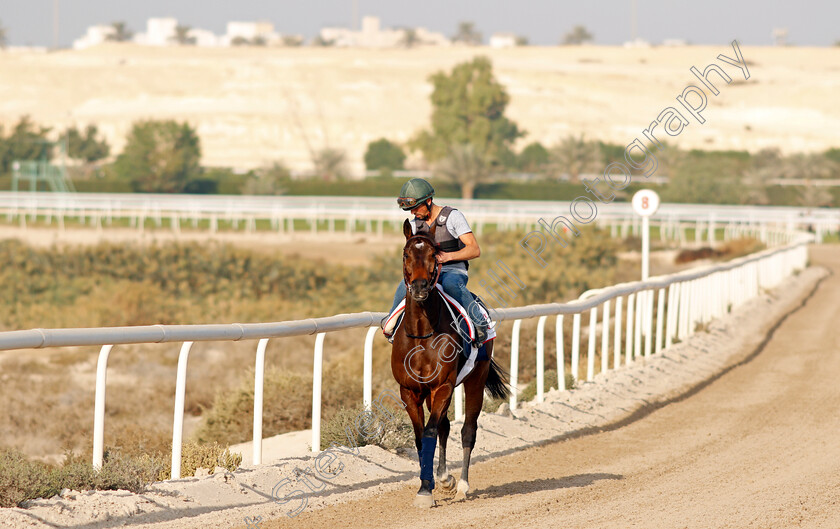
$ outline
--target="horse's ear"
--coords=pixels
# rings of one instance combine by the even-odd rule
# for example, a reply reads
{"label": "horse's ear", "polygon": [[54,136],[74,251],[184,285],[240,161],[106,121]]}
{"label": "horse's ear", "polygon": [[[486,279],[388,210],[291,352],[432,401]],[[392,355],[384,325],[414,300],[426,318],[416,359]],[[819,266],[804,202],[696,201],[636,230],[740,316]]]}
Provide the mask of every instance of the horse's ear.
{"label": "horse's ear", "polygon": [[407,218],[404,222],[403,231],[406,238],[406,240],[412,236],[413,235],[411,227],[410,222]]}

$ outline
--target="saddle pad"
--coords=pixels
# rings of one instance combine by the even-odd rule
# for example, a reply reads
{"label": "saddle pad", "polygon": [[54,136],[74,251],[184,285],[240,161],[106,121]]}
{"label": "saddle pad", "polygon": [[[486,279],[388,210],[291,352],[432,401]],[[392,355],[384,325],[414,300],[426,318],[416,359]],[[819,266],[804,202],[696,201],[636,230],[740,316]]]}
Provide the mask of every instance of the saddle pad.
{"label": "saddle pad", "polygon": [[[439,283],[436,287],[445,301],[453,320],[459,322],[461,328],[462,346],[461,351],[466,360],[456,379],[456,386],[461,384],[464,378],[472,372],[476,362],[489,359],[486,344],[496,338],[496,322],[492,321],[481,299],[475,293],[470,293],[476,301],[487,324],[487,339],[478,347],[474,347],[471,342],[475,334],[475,328],[465,309],[453,298],[444,292]],[[388,317],[382,332],[387,336],[393,335],[402,323],[405,307],[405,300],[402,300]]]}

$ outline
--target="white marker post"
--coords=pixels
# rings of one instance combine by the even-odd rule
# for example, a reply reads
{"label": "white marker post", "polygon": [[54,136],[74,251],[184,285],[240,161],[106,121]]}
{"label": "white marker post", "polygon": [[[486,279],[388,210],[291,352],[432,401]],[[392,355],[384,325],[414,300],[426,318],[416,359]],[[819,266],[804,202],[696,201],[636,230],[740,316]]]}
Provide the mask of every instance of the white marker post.
{"label": "white marker post", "polygon": [[[649,217],[653,215],[657,210],[659,205],[659,196],[654,190],[640,190],[632,197],[632,205],[635,212],[642,217],[642,249],[641,272],[643,281],[649,279],[649,247],[650,243],[649,224]],[[637,317],[641,318],[640,325],[642,333],[649,335],[649,327],[648,322],[651,322],[652,315],[648,300],[651,292],[647,291],[643,291],[638,293],[642,302]]]}
{"label": "white marker post", "polygon": [[632,205],[635,212],[642,217],[642,280],[648,279],[649,275],[649,217],[653,215],[657,210],[660,202],[658,194],[652,190],[640,190],[632,197]]}

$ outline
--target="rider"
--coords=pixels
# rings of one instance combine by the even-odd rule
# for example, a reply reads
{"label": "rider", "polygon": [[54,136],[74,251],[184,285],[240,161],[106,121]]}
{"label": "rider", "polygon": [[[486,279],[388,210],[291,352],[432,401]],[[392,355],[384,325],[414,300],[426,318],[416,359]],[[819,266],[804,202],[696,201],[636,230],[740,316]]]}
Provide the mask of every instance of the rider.
{"label": "rider", "polygon": [[[480,257],[480,248],[464,215],[455,208],[438,206],[432,200],[434,189],[427,181],[421,178],[413,178],[402,186],[397,203],[404,210],[410,211],[415,217],[411,224],[413,233],[426,232],[437,222],[435,238],[442,251],[436,255],[441,267],[439,282],[445,292],[457,300],[468,313],[475,326],[476,334],[473,344],[479,345],[487,340],[487,326],[479,312],[471,294],[466,287],[468,279],[468,260]],[[404,281],[399,282],[390,314],[406,295],[406,286]]]}

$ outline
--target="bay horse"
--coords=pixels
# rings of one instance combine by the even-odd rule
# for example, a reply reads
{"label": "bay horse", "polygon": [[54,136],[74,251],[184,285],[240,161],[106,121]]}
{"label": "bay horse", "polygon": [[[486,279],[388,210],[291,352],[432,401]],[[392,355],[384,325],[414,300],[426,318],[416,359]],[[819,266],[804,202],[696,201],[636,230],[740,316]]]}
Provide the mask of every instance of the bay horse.
{"label": "bay horse", "polygon": [[[405,311],[402,324],[394,333],[391,360],[392,373],[400,387],[400,395],[413,426],[420,465],[421,485],[413,504],[425,508],[434,506],[432,491],[435,485],[432,469],[436,442],[440,444],[437,478],[443,489],[449,491],[455,489],[455,480],[446,470],[446,445],[450,430],[450,423],[447,414],[456,384],[457,372],[466,360],[461,353],[462,339],[442,296],[435,286],[440,274],[440,265],[435,258],[440,249],[434,240],[436,225],[432,226],[429,233],[412,234],[410,222],[406,220],[403,227],[406,240],[403,252],[403,274],[407,289]],[[471,453],[476,441],[477,421],[482,408],[485,387],[494,398],[508,398],[510,394],[503,371],[492,359],[493,341],[486,343],[488,360],[477,361],[473,370],[463,381],[465,394],[465,420],[462,430],[463,464],[455,500],[465,500],[469,489],[468,477]],[[429,417],[424,427],[424,401],[429,411]]]}

